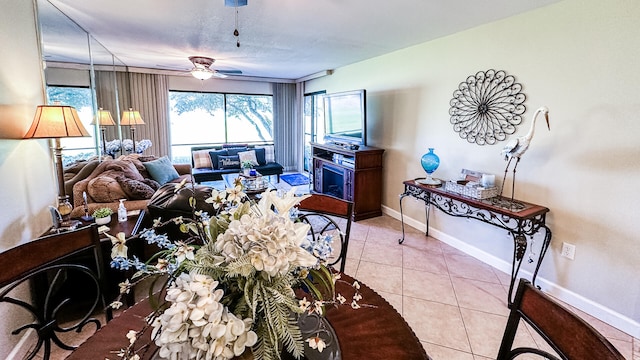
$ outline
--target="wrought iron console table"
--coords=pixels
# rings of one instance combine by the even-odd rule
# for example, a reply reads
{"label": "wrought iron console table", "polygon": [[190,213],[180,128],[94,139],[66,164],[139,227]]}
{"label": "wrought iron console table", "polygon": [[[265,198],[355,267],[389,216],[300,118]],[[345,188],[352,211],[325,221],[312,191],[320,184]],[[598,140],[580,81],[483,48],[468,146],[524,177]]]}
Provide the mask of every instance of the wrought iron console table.
{"label": "wrought iron console table", "polygon": [[[531,237],[541,229],[545,229],[545,235],[531,281],[535,285],[535,280],[542,261],[551,242],[552,232],[545,223],[548,208],[530,203],[518,202],[519,210],[503,205],[510,203],[510,199],[500,197],[482,200],[471,198],[447,191],[440,187],[434,187],[421,184],[413,180],[403,181],[405,188],[404,192],[400,195],[400,210],[402,229],[402,237],[398,243],[403,244],[405,236],[402,201],[405,197],[409,196],[425,202],[426,222],[426,237],[429,233],[429,216],[430,204],[451,216],[475,219],[508,230],[513,237],[514,245],[511,275],[508,297],[508,304],[511,305],[514,286],[528,245],[526,235]],[[529,258],[529,262],[533,262],[533,258]]]}

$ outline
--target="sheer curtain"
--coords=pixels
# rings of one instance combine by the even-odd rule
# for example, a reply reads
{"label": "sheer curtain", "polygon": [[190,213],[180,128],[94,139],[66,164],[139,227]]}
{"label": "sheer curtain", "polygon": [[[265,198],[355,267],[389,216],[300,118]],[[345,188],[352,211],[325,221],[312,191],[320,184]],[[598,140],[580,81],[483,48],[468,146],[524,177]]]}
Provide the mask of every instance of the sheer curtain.
{"label": "sheer curtain", "polygon": [[[153,145],[143,153],[159,156],[170,156],[169,131],[169,124],[168,79],[166,75],[124,72],[97,71],[96,76],[96,91],[98,106],[110,111],[115,121],[119,119],[123,111],[132,108],[139,111],[145,124],[135,126],[135,140],[150,139]],[[107,141],[118,137],[117,127],[108,126],[106,130]],[[123,140],[130,138],[130,126],[125,126],[121,128]]]}
{"label": "sheer curtain", "polygon": [[273,89],[274,145],[276,161],[283,165],[285,171],[301,171],[303,167],[303,145],[304,141],[303,134],[302,95],[304,91],[302,83],[295,84],[289,83],[273,83]]}

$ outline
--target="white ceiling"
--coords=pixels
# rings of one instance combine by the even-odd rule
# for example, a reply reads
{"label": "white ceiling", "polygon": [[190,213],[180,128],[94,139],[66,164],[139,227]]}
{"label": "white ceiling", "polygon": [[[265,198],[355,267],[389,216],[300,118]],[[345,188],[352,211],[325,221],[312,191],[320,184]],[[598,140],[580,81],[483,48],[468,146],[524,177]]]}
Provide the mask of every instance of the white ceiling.
{"label": "white ceiling", "polygon": [[[290,79],[297,79],[322,71],[336,68],[377,56],[550,4],[560,0],[274,0],[248,0],[248,5],[238,9],[239,48],[233,35],[235,27],[235,7],[224,7],[224,0],[39,0],[40,21],[43,32],[44,54],[47,61],[83,62],[87,48],[87,39],[73,35],[78,32],[67,18],[54,14],[56,7],[90,34],[126,66],[173,70],[188,70],[192,67],[188,57],[194,54],[216,58],[213,69],[241,70],[245,76]],[[94,55],[94,63],[104,63],[103,57]],[[97,48],[93,43],[92,48],[95,53]]]}

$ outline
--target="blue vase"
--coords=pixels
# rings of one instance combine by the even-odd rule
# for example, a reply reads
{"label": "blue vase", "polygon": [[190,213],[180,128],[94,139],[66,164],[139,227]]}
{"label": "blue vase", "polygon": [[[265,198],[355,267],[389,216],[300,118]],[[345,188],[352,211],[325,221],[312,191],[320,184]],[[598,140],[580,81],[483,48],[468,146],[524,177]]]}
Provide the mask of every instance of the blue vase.
{"label": "blue vase", "polygon": [[436,185],[441,183],[440,180],[434,179],[431,176],[434,171],[438,168],[440,163],[440,159],[434,152],[434,148],[429,148],[429,152],[423,155],[421,159],[421,164],[423,168],[427,174],[427,178],[421,183],[432,185]]}

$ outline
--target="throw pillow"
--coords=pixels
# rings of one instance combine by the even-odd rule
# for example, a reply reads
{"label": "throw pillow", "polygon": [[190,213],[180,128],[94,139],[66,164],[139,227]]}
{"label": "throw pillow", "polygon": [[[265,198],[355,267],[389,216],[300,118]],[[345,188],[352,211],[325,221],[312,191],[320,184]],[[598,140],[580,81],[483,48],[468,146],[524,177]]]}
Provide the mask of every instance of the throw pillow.
{"label": "throw pillow", "polygon": [[275,153],[274,146],[272,145],[267,145],[259,147],[262,148],[265,150],[265,159],[266,163],[276,162],[275,161]]}
{"label": "throw pillow", "polygon": [[97,176],[89,181],[87,185],[87,193],[95,202],[102,203],[107,203],[116,202],[119,200],[127,197],[117,180],[111,177],[105,176]]}
{"label": "throw pillow", "polygon": [[256,147],[254,150],[255,152],[257,161],[259,166],[263,166],[266,164],[265,153],[265,149]]}
{"label": "throw pillow", "polygon": [[259,164],[256,157],[256,153],[253,149],[248,151],[240,152],[238,154],[241,165],[244,164],[245,161],[249,162],[254,166],[258,166]]}
{"label": "throw pillow", "polygon": [[155,190],[150,186],[143,182],[135,180],[125,178],[124,176],[117,176],[116,179],[124,192],[130,200],[137,200],[150,199],[155,192]]}
{"label": "throw pillow", "polygon": [[240,167],[240,160],[238,155],[235,155],[231,156],[218,156],[218,160],[219,162],[218,167],[221,169],[235,169],[233,168],[239,169]]}
{"label": "throw pillow", "polygon": [[236,147],[234,148],[227,148],[227,155],[236,155],[240,152],[243,152],[248,150],[248,148],[246,147]]}
{"label": "throw pillow", "polygon": [[213,168],[211,157],[209,153],[212,150],[208,149],[207,149],[205,150],[194,151],[192,154],[193,158],[194,168]]}
{"label": "throw pillow", "polygon": [[156,181],[161,185],[178,178],[180,176],[167,157],[163,156],[162,158],[152,161],[146,162],[144,164],[152,179]]}
{"label": "throw pillow", "polygon": [[226,149],[222,149],[224,150],[219,150],[209,151],[209,154],[211,161],[213,169],[216,170],[220,169],[219,164],[218,156],[224,156],[228,155]]}

